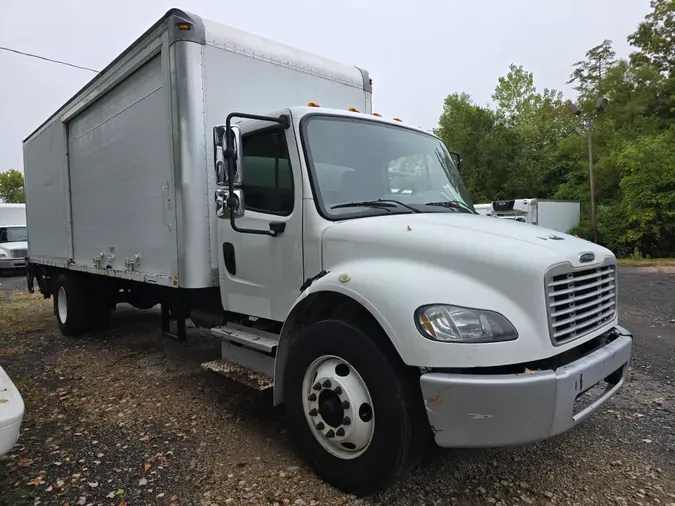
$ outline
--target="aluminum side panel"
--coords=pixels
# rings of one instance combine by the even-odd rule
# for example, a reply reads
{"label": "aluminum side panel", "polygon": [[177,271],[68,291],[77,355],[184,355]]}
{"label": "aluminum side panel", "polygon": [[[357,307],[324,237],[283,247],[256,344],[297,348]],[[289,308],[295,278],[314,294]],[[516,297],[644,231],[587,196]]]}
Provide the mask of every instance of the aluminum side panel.
{"label": "aluminum side panel", "polygon": [[203,85],[203,46],[195,43],[182,41],[174,43],[171,47],[172,128],[174,144],[176,207],[179,277],[179,287],[191,288],[217,286],[218,280],[217,257],[212,245],[216,244],[215,233],[215,219],[213,211],[214,192],[209,192],[207,166],[208,153],[207,146],[207,133],[211,131],[204,121],[205,109]]}
{"label": "aluminum side panel", "polygon": [[161,55],[158,54],[100,99],[73,119],[68,126],[68,143],[70,166],[74,261],[83,266],[93,266],[93,258],[101,253],[107,254],[101,266],[115,270],[125,270],[125,259],[138,254],[141,258],[140,265],[134,269],[139,272],[164,276],[172,276],[172,206],[170,194],[171,154],[169,123],[169,103],[163,77]]}
{"label": "aluminum side panel", "polygon": [[66,147],[66,128],[60,121],[49,125],[36,137],[24,144],[25,189],[27,202],[26,209],[26,216],[29,238],[29,256],[49,259],[60,264],[66,263],[71,256],[70,206],[69,197],[68,166]]}

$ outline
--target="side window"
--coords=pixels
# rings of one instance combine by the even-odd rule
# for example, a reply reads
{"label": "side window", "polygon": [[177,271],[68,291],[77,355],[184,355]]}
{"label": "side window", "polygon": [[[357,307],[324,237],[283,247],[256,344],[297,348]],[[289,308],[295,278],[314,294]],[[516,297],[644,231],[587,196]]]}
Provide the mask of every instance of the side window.
{"label": "side window", "polygon": [[293,209],[294,200],[292,172],[286,143],[284,129],[270,128],[242,136],[244,176],[243,186],[245,207],[253,211],[279,215],[290,215]]}

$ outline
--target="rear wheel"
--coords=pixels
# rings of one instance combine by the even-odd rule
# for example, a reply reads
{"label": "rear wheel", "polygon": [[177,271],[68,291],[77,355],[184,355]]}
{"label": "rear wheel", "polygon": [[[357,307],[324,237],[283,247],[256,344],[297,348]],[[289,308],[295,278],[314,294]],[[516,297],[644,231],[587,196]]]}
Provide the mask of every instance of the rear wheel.
{"label": "rear wheel", "polygon": [[354,325],[343,321],[327,320],[313,325],[291,346],[284,381],[284,394],[289,428],[303,457],[319,476],[348,493],[367,495],[387,487],[420,458],[426,448],[430,431],[423,409],[418,374],[405,366],[394,351],[379,345],[374,333],[382,331],[366,324]]}
{"label": "rear wheel", "polygon": [[85,291],[85,285],[79,277],[65,274],[60,274],[56,280],[53,299],[54,312],[62,334],[66,336],[75,336],[80,334],[86,330],[87,322]]}

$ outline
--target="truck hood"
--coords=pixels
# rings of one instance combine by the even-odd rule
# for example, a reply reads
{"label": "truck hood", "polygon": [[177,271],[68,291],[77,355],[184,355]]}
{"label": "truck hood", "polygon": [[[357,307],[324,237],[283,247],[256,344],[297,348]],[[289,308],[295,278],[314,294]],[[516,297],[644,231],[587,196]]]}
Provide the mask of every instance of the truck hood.
{"label": "truck hood", "polygon": [[10,257],[9,253],[15,250],[26,250],[29,244],[25,241],[17,241],[15,242],[10,242],[0,243],[0,251],[5,253]]}
{"label": "truck hood", "polygon": [[[461,268],[465,269],[470,265],[490,265],[529,271],[535,270],[541,272],[552,265],[566,261],[575,266],[591,266],[602,263],[605,258],[614,256],[610,250],[576,237],[538,226],[513,221],[463,213],[417,213],[355,219],[336,223],[325,230],[323,237],[324,268],[330,268],[331,263],[340,262],[341,250],[348,249],[351,256],[358,253],[359,258],[372,255],[392,257],[409,256],[411,260],[445,264],[450,268],[461,267],[455,262],[463,262]],[[584,253],[592,253],[596,260],[582,264],[579,257]]]}
{"label": "truck hood", "polygon": [[[592,270],[615,262],[613,254],[605,248],[572,236],[529,224],[464,213],[419,213],[356,219],[331,224],[324,232],[322,241],[323,269],[338,274],[350,275],[340,288],[368,307],[385,329],[407,364],[428,367],[480,367],[529,362],[550,357],[580,344],[615,324],[615,320],[589,333],[560,345],[553,345],[549,330],[547,271],[555,265],[557,273],[571,272],[574,267]],[[418,308],[429,304],[445,304],[495,311],[506,317],[518,331],[520,337],[514,341],[487,345],[435,343],[420,336],[411,317]],[[324,282],[333,283],[333,277]]]}

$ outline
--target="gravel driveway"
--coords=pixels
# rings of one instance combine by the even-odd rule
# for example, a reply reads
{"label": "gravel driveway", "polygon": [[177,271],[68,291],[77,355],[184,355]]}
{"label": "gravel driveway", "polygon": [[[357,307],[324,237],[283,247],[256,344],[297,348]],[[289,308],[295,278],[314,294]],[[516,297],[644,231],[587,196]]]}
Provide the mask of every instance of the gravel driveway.
{"label": "gravel driveway", "polygon": [[652,269],[624,270],[620,272],[621,323],[635,333],[635,355],[628,385],[604,410],[577,428],[552,440],[517,448],[433,452],[422,467],[384,494],[363,499],[347,496],[316,478],[293,453],[280,412],[271,406],[271,397],[201,371],[198,364],[218,356],[218,344],[201,331],[190,328],[188,343],[176,343],[160,336],[158,311],[139,311],[122,306],[114,313],[112,328],[100,334],[70,340],[59,336],[50,301],[25,293],[25,279],[0,277],[0,362],[17,384],[28,409],[19,443],[9,455],[0,458],[0,505],[133,505],[142,504],[185,505],[263,504],[510,505],[632,505],[675,504],[675,274]]}

